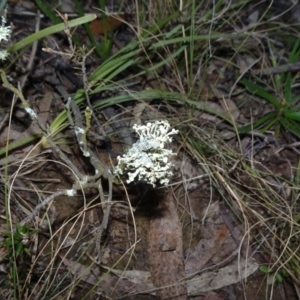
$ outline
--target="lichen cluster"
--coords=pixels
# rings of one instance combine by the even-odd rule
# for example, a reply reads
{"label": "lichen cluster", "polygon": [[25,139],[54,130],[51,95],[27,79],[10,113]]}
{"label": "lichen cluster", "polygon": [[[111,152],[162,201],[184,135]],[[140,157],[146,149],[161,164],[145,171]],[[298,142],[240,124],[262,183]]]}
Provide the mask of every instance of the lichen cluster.
{"label": "lichen cluster", "polygon": [[[2,22],[0,28],[0,42],[5,39],[7,42],[11,35],[11,27],[9,26],[5,26],[6,20],[4,16],[2,18]],[[7,56],[8,56],[8,52],[5,50],[0,49],[0,60],[6,60]]]}
{"label": "lichen cluster", "polygon": [[177,134],[179,130],[172,129],[170,132],[170,124],[166,121],[162,120],[151,123],[150,122],[145,125],[134,125],[133,128],[139,136],[139,139],[122,157],[118,156],[118,164],[115,169],[114,174],[119,175],[128,174],[128,178],[127,183],[133,182],[136,179],[140,181],[144,181],[155,187],[157,182],[163,185],[167,185],[169,183],[170,179],[173,174],[171,169],[173,165],[169,160],[171,156],[175,154],[170,150],[165,148],[166,144],[172,142],[172,138],[171,135]]}

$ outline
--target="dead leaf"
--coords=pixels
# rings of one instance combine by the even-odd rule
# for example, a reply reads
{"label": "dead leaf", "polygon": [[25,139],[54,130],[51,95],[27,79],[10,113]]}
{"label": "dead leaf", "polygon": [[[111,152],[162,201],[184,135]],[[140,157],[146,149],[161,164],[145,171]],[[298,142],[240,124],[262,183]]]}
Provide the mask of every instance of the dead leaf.
{"label": "dead leaf", "polygon": [[252,274],[257,270],[259,266],[253,257],[248,260],[243,260],[245,259],[238,260],[233,264],[215,271],[207,272],[195,277],[191,280],[187,282],[189,296],[194,295],[201,293],[219,289],[226,286],[239,282]]}
{"label": "dead leaf", "polygon": [[104,18],[103,20],[98,18],[92,21],[89,25],[89,26],[91,30],[94,35],[101,35],[107,32],[107,33],[112,32],[118,28],[123,24],[127,17],[127,14],[119,14],[121,15],[111,16],[107,16],[104,21]]}
{"label": "dead leaf", "polygon": [[245,55],[238,55],[237,58],[237,64],[239,67],[241,75],[242,74],[246,73],[248,71],[254,66],[257,61],[257,60],[252,57],[253,56]]}
{"label": "dead leaf", "polygon": [[[94,286],[97,286],[96,291],[102,292],[106,295],[111,297],[114,299],[124,295],[124,294],[135,294],[142,293],[145,291],[149,291],[148,294],[153,294],[154,286],[150,280],[151,277],[150,272],[142,271],[124,271],[112,269],[105,267],[108,271],[102,275],[97,265],[89,266],[85,266],[77,262],[69,260],[61,256],[62,261],[67,268],[76,278],[88,283]],[[115,276],[116,273],[119,276]],[[118,278],[121,275],[123,277]]]}
{"label": "dead leaf", "polygon": [[202,300],[224,300],[224,297],[222,297],[218,294],[215,292],[211,291],[207,293],[206,293]]}
{"label": "dead leaf", "polygon": [[119,277],[128,279],[129,280],[137,284],[143,283],[147,283],[150,287],[152,285],[150,272],[145,271],[133,270],[127,270],[125,271],[114,269],[109,268],[102,265],[102,267],[111,272]]}
{"label": "dead leaf", "polygon": [[[33,121],[30,126],[22,133],[15,130],[7,126],[0,136],[0,141],[5,144],[8,136],[14,141],[25,139],[32,135],[42,135],[40,127]],[[16,151],[7,157],[0,160],[0,163],[15,162],[23,159],[30,152],[31,157],[40,153],[42,149],[42,146],[36,146],[31,143],[29,146],[25,146],[20,151]],[[38,107],[34,109],[37,113],[39,120],[44,127],[48,121],[50,109],[53,97],[53,93],[47,92],[42,100],[38,102]]]}
{"label": "dead leaf", "polygon": [[217,254],[220,253],[220,249],[227,237],[229,233],[227,226],[223,222],[222,218],[219,214],[219,202],[215,202],[210,205],[206,214],[206,221],[201,230],[201,234],[204,238],[200,240],[198,244],[194,247],[189,249],[188,253],[188,257],[185,266],[185,270],[186,274],[192,274],[196,272],[201,270],[205,264]]}
{"label": "dead leaf", "polygon": [[[97,267],[87,267],[71,260],[61,257],[68,270],[77,278],[78,278],[93,285],[98,285],[97,291],[102,292],[108,295],[114,290],[116,294],[124,296],[124,292],[130,295],[141,293],[146,294],[154,294],[154,285],[150,281],[151,277],[150,272],[134,270],[135,271],[122,271],[105,267],[110,271],[102,275]],[[253,257],[248,260],[238,260],[233,264],[220,269],[217,271],[206,272],[187,281],[187,289],[188,295],[195,295],[215,290],[238,282],[246,278],[255,272],[259,266]],[[112,273],[122,277],[118,279]]]}
{"label": "dead leaf", "polygon": [[181,225],[174,202],[172,188],[165,197],[159,203],[150,221],[148,236],[149,267],[152,279],[152,281],[156,287],[160,288],[157,292],[159,299],[174,299],[178,300],[182,299],[186,299],[186,285],[177,283],[184,278],[183,250],[182,233]]}

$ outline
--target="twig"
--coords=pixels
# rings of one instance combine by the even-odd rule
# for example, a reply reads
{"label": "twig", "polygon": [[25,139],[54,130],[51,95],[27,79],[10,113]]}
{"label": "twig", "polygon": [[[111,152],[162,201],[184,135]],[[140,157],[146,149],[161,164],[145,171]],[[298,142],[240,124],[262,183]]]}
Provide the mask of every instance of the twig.
{"label": "twig", "polygon": [[278,74],[286,72],[296,72],[300,70],[300,61],[296,61],[298,62],[287,64],[282,65],[275,67],[258,70],[252,70],[250,71],[252,74],[259,75],[257,74],[264,75],[269,75]]}
{"label": "twig", "polygon": [[[26,71],[29,71],[31,70],[33,64],[37,49],[38,42],[37,40],[33,43],[30,55],[29,60],[26,66]],[[40,29],[40,21],[41,17],[40,15],[40,11],[38,10],[36,17],[36,21],[35,32],[38,32]],[[20,83],[21,87],[23,88],[25,83],[28,77],[29,73],[30,72],[28,72],[21,78]]]}
{"label": "twig", "polygon": [[[21,226],[33,219],[41,209],[57,197],[61,195],[74,196],[77,192],[77,190],[92,187],[99,189],[99,195],[103,210],[103,219],[101,225],[99,226],[96,238],[96,246],[98,261],[100,264],[101,260],[101,254],[100,245],[103,232],[107,229],[112,202],[112,191],[114,176],[109,167],[104,165],[87,145],[86,135],[90,125],[90,117],[92,113],[92,108],[87,94],[88,109],[86,109],[86,127],[84,127],[82,114],[78,106],[63,87],[59,86],[61,94],[62,94],[66,102],[67,115],[70,123],[73,127],[76,138],[83,155],[89,159],[95,170],[95,174],[91,176],[82,174],[72,162],[61,150],[54,141],[50,138],[51,132],[40,121],[36,113],[30,106],[28,102],[25,98],[21,90],[21,86],[17,89],[9,83],[4,70],[0,70],[0,74],[3,82],[3,86],[10,90],[19,97],[25,110],[31,118],[40,128],[44,136],[44,137],[61,159],[73,170],[74,174],[78,180],[73,184],[72,189],[58,191],[49,196],[41,203],[37,205],[31,214],[21,221]],[[74,53],[74,49],[71,42],[70,31],[68,27],[68,19],[66,15],[60,15],[64,21],[66,26],[65,33],[68,35],[71,51],[70,59]],[[102,185],[102,177],[108,181],[109,188],[107,197],[105,197]],[[82,65],[82,70],[85,75],[85,62],[87,55],[91,52],[89,52],[83,56]],[[84,84],[86,89],[88,89],[88,83],[85,77]],[[101,127],[98,121],[99,128]],[[55,81],[57,79],[51,78]]]}
{"label": "twig", "polygon": [[20,222],[20,226],[22,226],[29,222],[30,221],[38,214],[40,210],[48,204],[57,197],[62,195],[66,195],[66,191],[65,190],[61,190],[54,193],[48,197],[42,202],[35,207],[33,211],[33,212]]}

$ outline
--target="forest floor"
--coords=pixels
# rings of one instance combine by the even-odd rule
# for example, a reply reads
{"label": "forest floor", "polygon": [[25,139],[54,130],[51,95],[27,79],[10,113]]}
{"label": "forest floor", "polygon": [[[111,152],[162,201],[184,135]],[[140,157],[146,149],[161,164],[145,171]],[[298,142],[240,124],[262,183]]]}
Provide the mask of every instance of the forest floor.
{"label": "forest floor", "polygon": [[[0,114],[1,195],[0,200],[0,299],[179,299],[213,300],[268,299],[300,299],[299,235],[300,225],[299,188],[300,104],[298,76],[300,68],[299,4],[294,1],[207,1],[150,2],[146,5],[141,1],[64,1],[59,6],[46,1],[24,1],[7,1],[6,18],[12,29],[11,39],[4,44],[10,55],[2,64]],[[178,132],[168,146],[175,153],[171,158],[173,175],[168,185],[153,185],[137,179],[129,184],[125,173],[120,179],[112,175],[119,158],[139,139],[132,129],[134,124],[145,124],[166,119]],[[72,24],[85,13],[95,20],[83,25]],[[78,124],[84,127],[86,136],[78,138]],[[63,23],[60,30],[51,26]]]}

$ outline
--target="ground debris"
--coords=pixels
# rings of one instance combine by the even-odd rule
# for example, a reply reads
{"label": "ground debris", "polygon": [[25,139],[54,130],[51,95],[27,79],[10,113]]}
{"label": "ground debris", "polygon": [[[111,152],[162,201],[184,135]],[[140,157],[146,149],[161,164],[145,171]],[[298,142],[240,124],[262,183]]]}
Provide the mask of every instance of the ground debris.
{"label": "ground debris", "polygon": [[156,213],[151,217],[148,238],[149,265],[152,281],[156,287],[161,288],[157,292],[158,297],[161,299],[175,299],[177,300],[186,299],[186,283],[179,282],[184,278],[183,252],[182,233],[181,225],[173,198],[173,192],[171,189],[166,196],[159,202]]}

